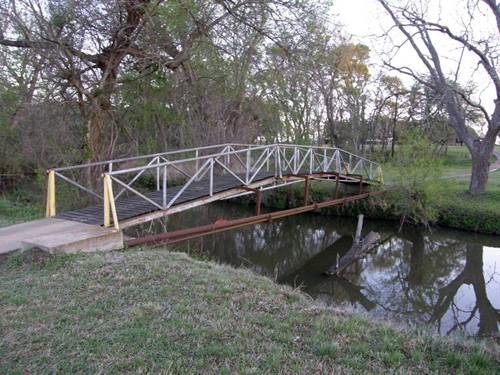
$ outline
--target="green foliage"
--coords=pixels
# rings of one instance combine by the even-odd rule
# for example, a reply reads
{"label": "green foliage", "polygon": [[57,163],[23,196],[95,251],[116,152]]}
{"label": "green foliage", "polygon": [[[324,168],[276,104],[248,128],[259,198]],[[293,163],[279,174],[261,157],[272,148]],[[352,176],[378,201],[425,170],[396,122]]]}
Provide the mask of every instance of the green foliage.
{"label": "green foliage", "polygon": [[439,182],[438,179],[441,173],[441,167],[440,162],[434,155],[432,151],[432,145],[425,135],[421,132],[417,130],[409,130],[401,135],[400,140],[401,145],[395,159],[391,162],[394,175],[394,184],[391,192],[396,212],[401,218],[401,224],[408,221],[415,224],[423,224],[427,226],[436,221],[438,217],[438,211],[435,203],[437,200]]}
{"label": "green foliage", "polygon": [[42,206],[37,207],[27,201],[22,197],[13,193],[11,193],[8,198],[4,198],[0,197],[0,227],[10,225],[19,222],[34,220],[42,217]]}

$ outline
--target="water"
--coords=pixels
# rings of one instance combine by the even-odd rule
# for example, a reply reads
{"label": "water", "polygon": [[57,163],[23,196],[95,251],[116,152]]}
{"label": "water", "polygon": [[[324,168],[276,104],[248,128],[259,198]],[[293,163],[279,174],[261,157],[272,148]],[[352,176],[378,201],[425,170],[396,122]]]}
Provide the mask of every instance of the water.
{"label": "water", "polygon": [[[384,242],[364,259],[354,263],[339,277],[327,277],[323,273],[351,247],[357,219],[305,214],[216,234],[190,241],[188,247],[204,252],[217,261],[250,268],[279,282],[302,288],[306,293],[331,305],[348,305],[365,314],[388,319],[413,326],[428,325],[441,334],[450,334],[461,332],[470,335],[492,336],[499,337],[500,319],[500,238],[442,229],[435,229],[431,233],[423,229],[407,228],[400,233],[395,223],[365,220],[363,234],[376,230]],[[254,209],[228,203],[217,204],[201,207],[169,217],[166,227],[170,230],[185,228],[211,223],[218,219],[230,219],[252,215]],[[157,222],[129,232],[134,236],[163,231],[165,222]]]}

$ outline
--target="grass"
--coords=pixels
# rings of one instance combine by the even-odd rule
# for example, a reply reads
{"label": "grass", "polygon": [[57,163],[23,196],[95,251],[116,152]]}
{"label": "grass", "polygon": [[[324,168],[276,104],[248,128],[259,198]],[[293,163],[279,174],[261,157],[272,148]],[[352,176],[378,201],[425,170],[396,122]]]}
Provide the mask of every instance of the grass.
{"label": "grass", "polygon": [[496,234],[500,234],[500,170],[490,174],[486,193],[478,197],[473,197],[467,193],[469,182],[469,178],[463,178],[450,180],[440,186],[439,190],[440,194],[436,199],[436,204],[439,208],[440,214],[439,222],[443,225],[454,228],[479,232]]}
{"label": "grass", "polygon": [[23,222],[37,219],[42,217],[43,213],[42,208],[24,201],[24,200],[13,197],[5,198],[7,197],[0,197],[0,227],[6,226],[20,222]]}
{"label": "grass", "polygon": [[0,372],[13,374],[32,373],[237,373],[248,374],[283,373],[388,373],[491,374],[498,373],[499,350],[495,343],[436,337],[421,329],[414,331],[404,331],[387,324],[319,305],[302,293],[245,270],[194,260],[185,254],[158,250],[70,255],[42,255],[35,253],[15,254],[3,259],[0,265]]}
{"label": "grass", "polygon": [[[436,160],[436,167],[440,169],[442,177],[446,177],[448,178],[458,176],[463,176],[457,178],[469,180],[467,176],[471,173],[472,163],[469,152],[468,152],[467,148],[458,146],[449,146],[446,155],[441,157]],[[385,183],[390,185],[394,181],[396,170],[390,161],[383,164],[384,179]],[[496,161],[496,157],[492,155],[491,162]],[[500,146],[496,148],[500,152]]]}

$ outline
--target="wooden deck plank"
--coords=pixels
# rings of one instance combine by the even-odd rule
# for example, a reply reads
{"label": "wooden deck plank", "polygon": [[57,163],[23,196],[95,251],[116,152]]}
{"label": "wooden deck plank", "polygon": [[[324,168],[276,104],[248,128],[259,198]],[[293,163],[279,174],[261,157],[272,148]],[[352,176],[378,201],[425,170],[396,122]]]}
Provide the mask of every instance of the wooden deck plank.
{"label": "wooden deck plank", "polygon": [[[132,196],[116,200],[117,216],[120,221],[149,213],[158,210],[158,207],[137,196]],[[59,214],[57,218],[97,225],[103,225],[103,211],[102,206],[92,206]],[[208,192],[209,184],[209,179],[203,179],[188,186],[175,202],[173,206],[209,196]],[[214,194],[222,192],[242,186],[241,182],[232,175],[218,176],[214,179],[213,190]],[[152,191],[143,195],[161,206],[163,199],[163,195],[162,191]],[[169,201],[185,186],[183,185],[167,188],[167,201]],[[270,172],[261,172],[255,177],[254,181],[263,180],[274,175]],[[239,177],[244,179],[244,175]]]}

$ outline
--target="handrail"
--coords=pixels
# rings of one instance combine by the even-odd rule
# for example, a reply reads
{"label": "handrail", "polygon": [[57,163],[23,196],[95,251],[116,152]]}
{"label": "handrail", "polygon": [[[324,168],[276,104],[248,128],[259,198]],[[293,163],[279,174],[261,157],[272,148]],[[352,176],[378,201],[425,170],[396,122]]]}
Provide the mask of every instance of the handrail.
{"label": "handrail", "polygon": [[[118,170],[114,170],[110,172],[105,172],[111,175],[116,175],[129,173],[166,166],[185,163],[198,160],[203,160],[222,155],[232,155],[244,153],[248,150],[255,151],[274,147],[287,148],[292,148],[291,145],[285,144],[274,144],[270,145],[254,146],[247,149],[243,149],[231,151],[227,151],[223,153],[216,153],[189,158],[176,160],[172,160],[157,164],[148,165]],[[378,166],[379,163],[370,160],[343,150],[338,148],[319,146],[309,146],[299,145],[294,147],[324,149],[343,152],[358,159],[366,161],[374,166]],[[233,146],[231,143],[227,145]]]}
{"label": "handrail", "polygon": [[133,157],[122,158],[116,159],[112,159],[103,161],[87,163],[64,167],[53,168],[49,168],[49,170],[59,171],[65,171],[74,169],[90,167],[102,165],[108,165],[111,163],[118,163],[137,160],[152,158],[162,156],[194,151],[199,150],[203,150],[212,148],[225,147],[233,144],[223,144],[197,147],[195,148],[181,149],[145,155],[141,155]]}
{"label": "handrail", "polygon": [[221,152],[212,154],[204,155],[196,157],[189,158],[176,160],[172,160],[165,162],[157,164],[130,168],[118,170],[114,170],[106,173],[112,175],[116,175],[129,173],[136,172],[141,170],[152,169],[159,167],[185,163],[198,160],[204,160],[209,159],[215,157],[226,155],[233,155],[243,153],[249,150],[254,151],[264,149],[271,147],[276,145],[264,145],[266,146],[261,146],[238,150]]}

